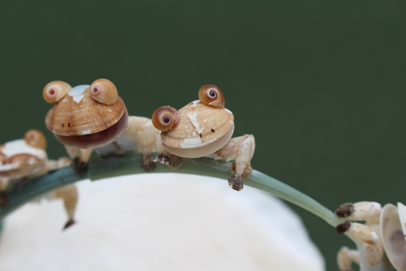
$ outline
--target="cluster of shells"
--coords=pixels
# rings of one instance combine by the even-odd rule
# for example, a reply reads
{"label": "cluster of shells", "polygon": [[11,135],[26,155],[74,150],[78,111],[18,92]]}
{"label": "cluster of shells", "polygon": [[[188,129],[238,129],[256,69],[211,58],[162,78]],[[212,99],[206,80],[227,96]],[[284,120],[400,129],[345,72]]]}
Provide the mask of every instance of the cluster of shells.
{"label": "cluster of shells", "polygon": [[[392,204],[387,204],[382,208],[380,204],[376,202],[359,202],[354,204],[348,203],[342,205],[335,211],[339,217],[349,219],[336,227],[339,233],[347,232],[361,243],[356,250],[351,250],[344,246],[338,253],[337,259],[340,270],[350,270],[352,261],[360,264],[362,270],[389,270],[392,266],[397,270],[406,271],[406,206],[401,203],[397,203],[397,207]],[[365,221],[364,225],[354,221]]]}

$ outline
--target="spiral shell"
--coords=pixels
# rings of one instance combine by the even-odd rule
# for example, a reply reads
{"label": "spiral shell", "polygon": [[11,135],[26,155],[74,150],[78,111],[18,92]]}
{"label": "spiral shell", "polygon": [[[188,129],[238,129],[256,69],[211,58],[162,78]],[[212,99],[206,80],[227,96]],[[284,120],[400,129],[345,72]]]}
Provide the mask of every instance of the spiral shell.
{"label": "spiral shell", "polygon": [[180,119],[176,129],[166,131],[161,133],[162,142],[165,148],[170,152],[176,155],[183,157],[191,158],[204,156],[212,153],[224,146],[231,137],[234,130],[234,117],[231,111],[227,109],[204,105],[201,101],[197,100],[188,104],[179,111]]}
{"label": "spiral shell", "polygon": [[221,90],[216,86],[211,84],[207,84],[207,85],[202,86],[199,91],[198,95],[201,102],[206,105],[210,105],[216,107],[224,108],[225,104],[225,101],[224,96]]}
{"label": "spiral shell", "polygon": [[91,84],[90,89],[90,94],[93,99],[101,103],[103,103],[107,105],[111,105],[117,102],[118,98],[118,94],[116,86],[110,81],[106,79],[98,79]]}
{"label": "spiral shell", "polygon": [[52,81],[45,86],[43,90],[43,99],[49,103],[58,102],[73,88],[70,85],[65,82],[61,81]]}
{"label": "spiral shell", "polygon": [[179,113],[177,110],[169,106],[163,106],[159,108],[153,113],[152,120],[152,122],[156,129],[157,129],[163,132],[176,128],[180,120]]}
{"label": "spiral shell", "polygon": [[46,148],[46,139],[44,135],[41,131],[34,129],[30,129],[32,130],[27,131],[24,136],[24,139],[28,145],[32,146],[32,147],[41,149],[45,150]]}

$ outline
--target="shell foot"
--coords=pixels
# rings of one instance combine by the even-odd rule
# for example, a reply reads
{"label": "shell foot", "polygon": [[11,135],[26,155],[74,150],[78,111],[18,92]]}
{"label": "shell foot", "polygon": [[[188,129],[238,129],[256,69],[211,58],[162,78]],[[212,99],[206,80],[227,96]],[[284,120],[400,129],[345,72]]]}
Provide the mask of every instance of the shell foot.
{"label": "shell foot", "polygon": [[79,157],[75,157],[72,162],[72,168],[76,176],[77,175],[79,177],[84,177],[87,175],[88,165],[87,163],[82,161]]}
{"label": "shell foot", "polygon": [[[250,164],[248,164],[244,169],[243,173],[241,175],[241,179],[244,180],[247,178],[252,171],[252,168]],[[231,172],[234,176],[235,175],[237,174],[236,167],[236,163],[235,160],[232,164],[231,168]]]}
{"label": "shell foot", "polygon": [[351,226],[351,222],[347,221],[343,223],[336,226],[336,229],[338,234],[342,234],[349,230],[349,229]]}
{"label": "shell foot", "polygon": [[0,191],[0,207],[3,208],[7,207],[8,203],[8,196],[6,191]]}
{"label": "shell foot", "polygon": [[69,219],[71,220],[68,220],[66,224],[64,225],[63,230],[65,230],[71,226],[76,223],[73,219]]}
{"label": "shell foot", "polygon": [[228,179],[229,186],[233,189],[237,191],[241,191],[243,188],[243,184],[241,176],[239,174],[235,174],[231,176]]}
{"label": "shell foot", "polygon": [[169,165],[169,157],[163,154],[159,154],[154,160],[153,158],[153,162],[162,164],[167,165]]}
{"label": "shell foot", "polygon": [[354,207],[353,203],[344,203],[337,208],[335,212],[336,215],[341,218],[345,218],[351,215],[354,211]]}
{"label": "shell foot", "polygon": [[172,169],[176,169],[182,166],[185,159],[186,158],[181,157],[169,153],[165,154],[159,154],[152,162],[164,164],[168,166],[168,167]]}
{"label": "shell foot", "polygon": [[140,165],[146,173],[147,172],[153,172],[155,170],[156,166],[152,157],[153,156],[148,155],[144,155],[140,163]]}

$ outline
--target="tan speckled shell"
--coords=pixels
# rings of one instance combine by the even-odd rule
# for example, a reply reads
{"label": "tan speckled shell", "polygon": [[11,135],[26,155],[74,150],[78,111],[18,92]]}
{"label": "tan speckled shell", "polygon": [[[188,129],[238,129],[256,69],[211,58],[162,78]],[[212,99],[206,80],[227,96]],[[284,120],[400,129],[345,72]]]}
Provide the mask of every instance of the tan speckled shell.
{"label": "tan speckled shell", "polygon": [[193,101],[179,110],[180,118],[178,126],[173,130],[161,133],[162,142],[166,145],[175,148],[188,149],[201,147],[211,143],[225,135],[234,125],[234,117],[231,111],[227,109],[204,105],[199,101]]}
{"label": "tan speckled shell", "polygon": [[104,130],[110,127],[119,121],[126,109],[123,101],[119,96],[117,103],[110,105],[103,104],[92,99],[90,95],[89,88],[87,88],[83,93],[83,97],[79,103],[75,102],[72,97],[68,94],[59,102],[54,104],[54,105],[47,113],[45,121],[47,128],[53,133],[66,136],[81,135],[93,134]]}

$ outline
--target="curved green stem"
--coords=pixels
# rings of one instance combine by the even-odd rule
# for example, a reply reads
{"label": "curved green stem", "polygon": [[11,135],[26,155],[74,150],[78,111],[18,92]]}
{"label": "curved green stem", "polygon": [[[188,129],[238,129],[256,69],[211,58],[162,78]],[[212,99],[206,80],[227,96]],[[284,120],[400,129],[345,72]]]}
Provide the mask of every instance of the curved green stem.
{"label": "curved green stem", "polygon": [[[335,226],[343,222],[342,220],[325,207],[313,199],[288,185],[258,171],[253,170],[249,177],[244,182],[244,184],[263,190],[303,208],[307,210],[326,221],[330,225]],[[9,194],[9,203],[7,207],[0,210],[0,221],[8,214],[25,203],[45,193],[66,185],[72,183],[85,179],[76,177],[69,166],[31,181],[20,188],[12,190]],[[87,177],[94,181],[105,178],[139,173],[152,174],[150,173],[145,173],[140,166],[142,156],[138,154],[125,154],[106,157],[96,157],[91,160]],[[185,173],[215,177],[227,180],[230,175],[231,163],[223,163],[207,158],[199,158],[197,159],[186,159],[184,164],[179,169],[173,170],[163,165],[158,165],[153,173]],[[359,242],[350,237],[355,243]]]}

